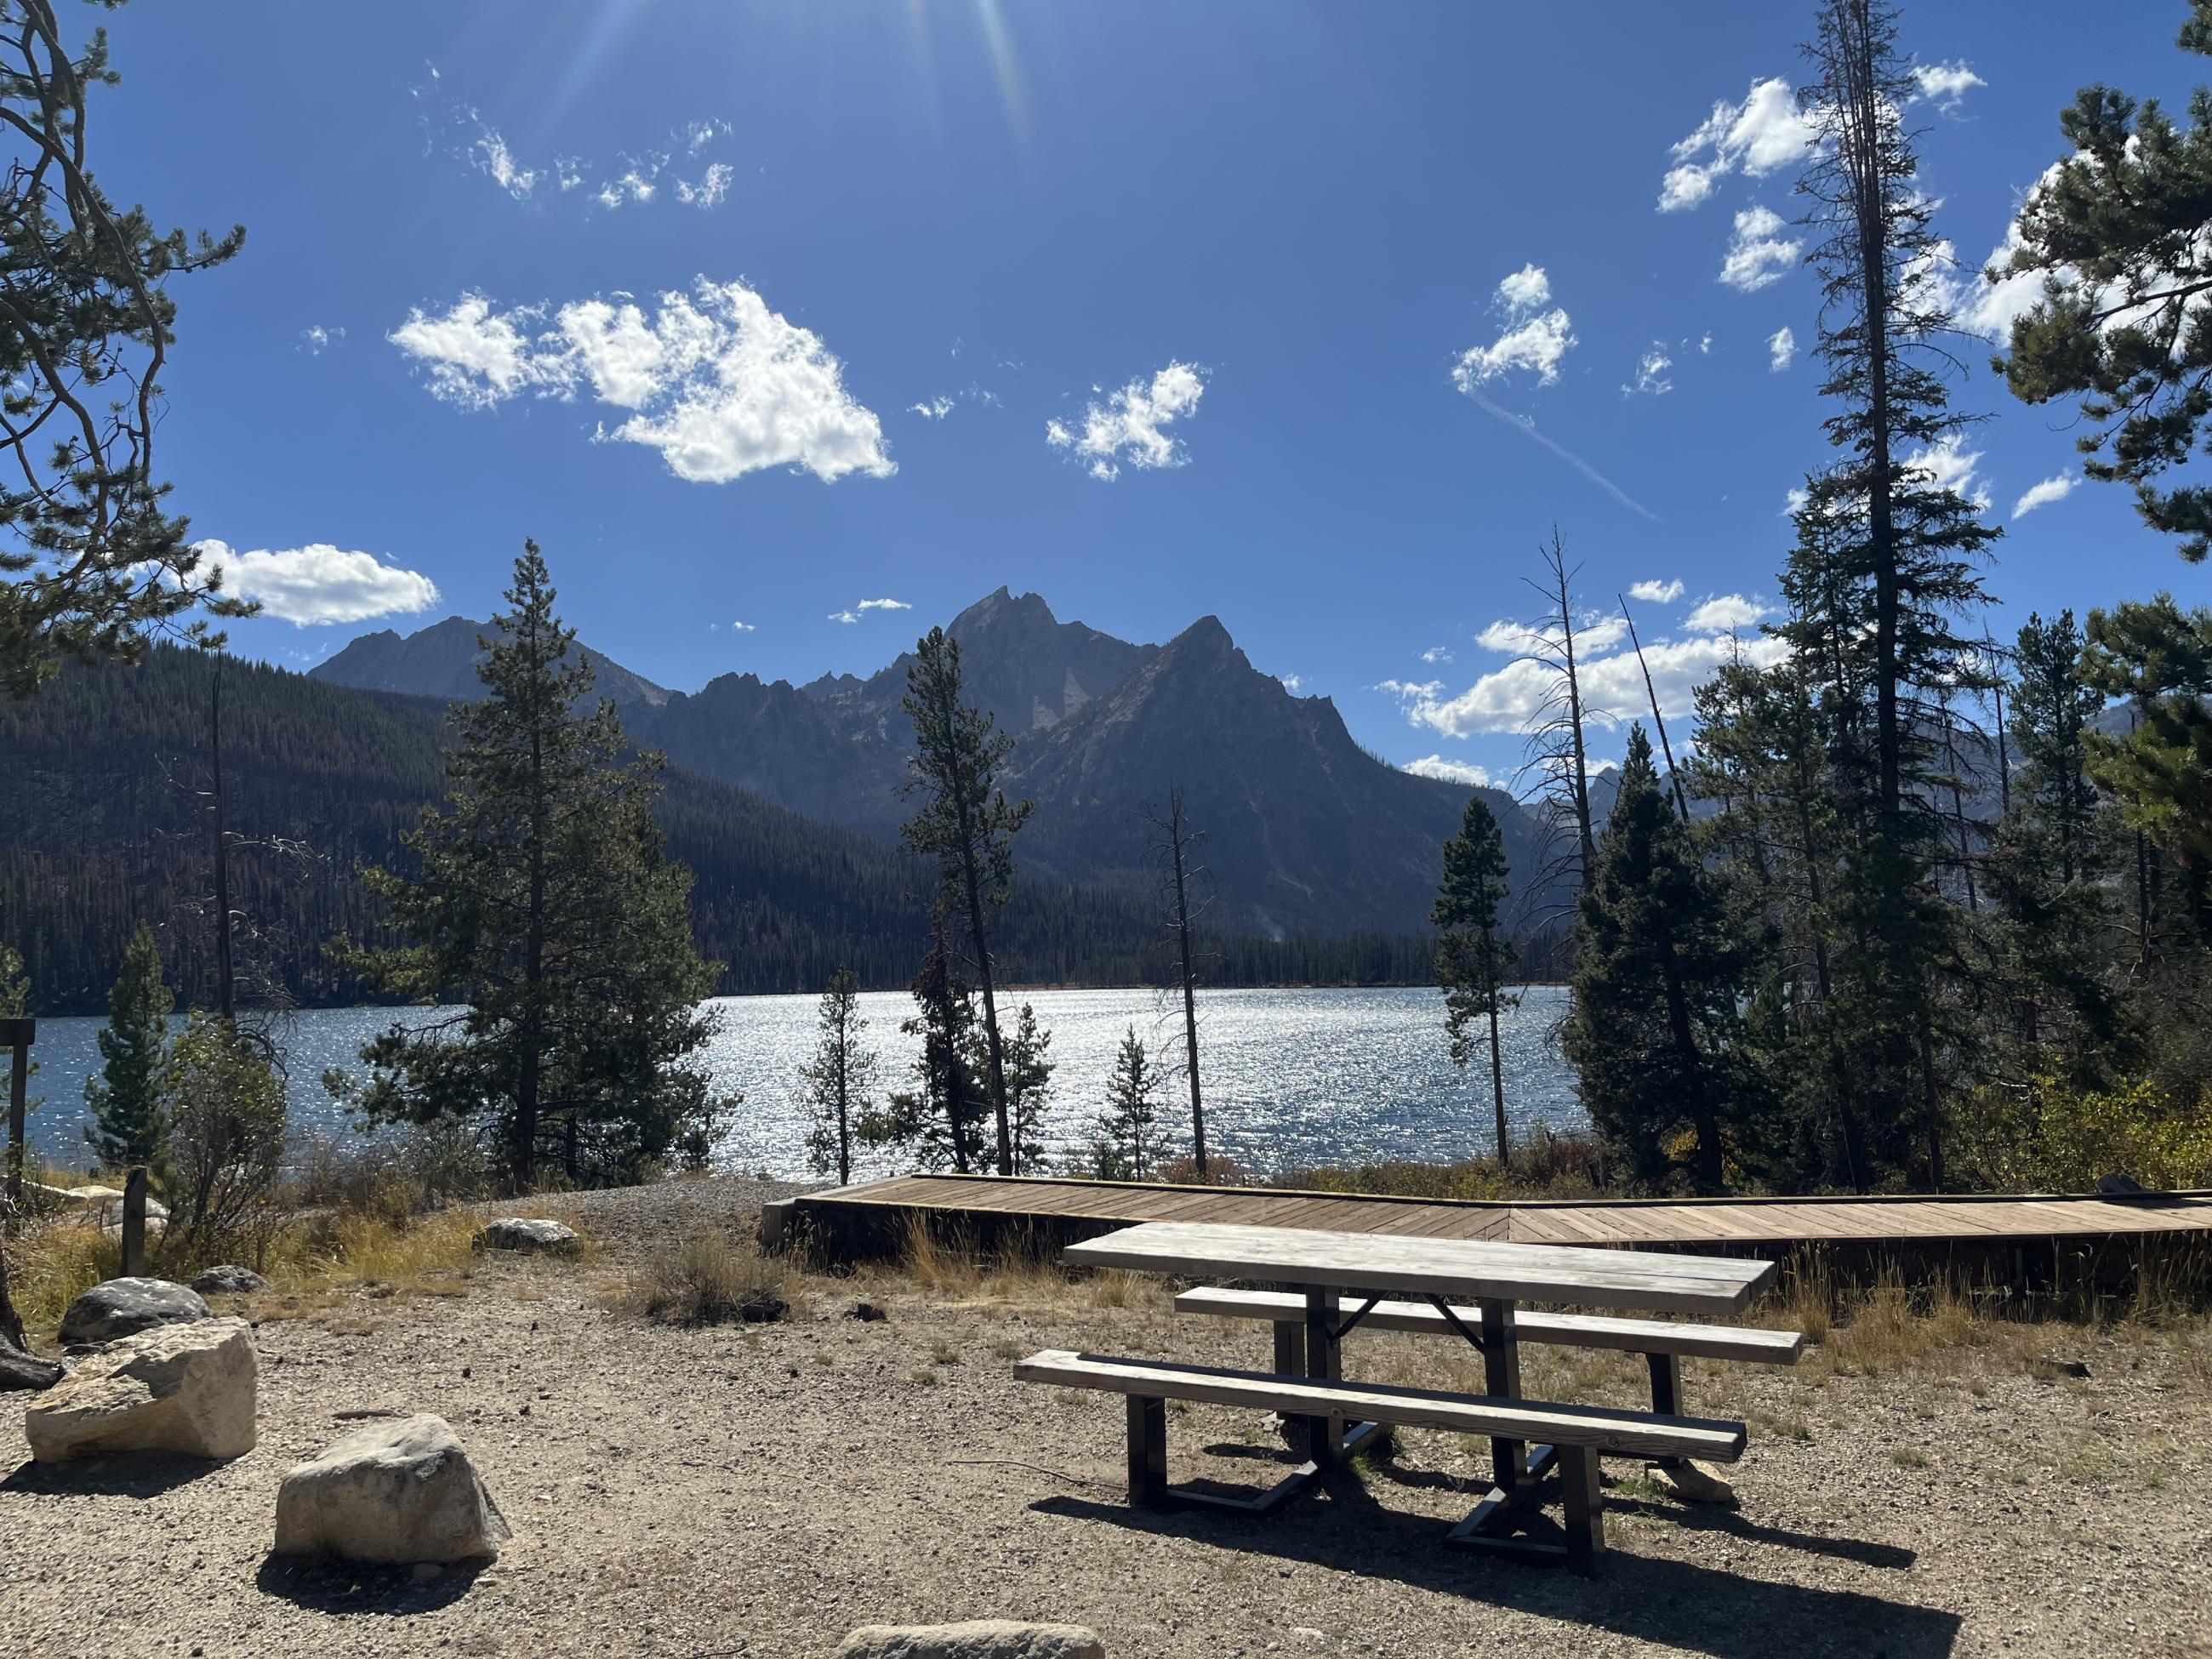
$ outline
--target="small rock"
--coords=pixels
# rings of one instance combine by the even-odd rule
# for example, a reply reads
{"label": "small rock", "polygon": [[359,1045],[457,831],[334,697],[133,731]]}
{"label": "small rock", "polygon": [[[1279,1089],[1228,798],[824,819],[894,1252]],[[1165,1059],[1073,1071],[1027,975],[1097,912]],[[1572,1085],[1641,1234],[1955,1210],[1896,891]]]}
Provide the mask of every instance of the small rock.
{"label": "small rock", "polygon": [[295,1467],[283,1479],[277,1498],[275,1553],[388,1563],[443,1563],[495,1557],[511,1533],[448,1423],[434,1415],[419,1415],[395,1423],[366,1426],[340,1439],[316,1458]]}
{"label": "small rock", "polygon": [[257,1362],[249,1328],[242,1320],[231,1318],[159,1327],[121,1339],[81,1364],[74,1374],[31,1402],[24,1423],[33,1460],[50,1463],[111,1452],[167,1451],[215,1459],[240,1456],[256,1445]]}
{"label": "small rock", "polygon": [[2087,1381],[2091,1376],[2091,1370],[2085,1362],[2045,1355],[2040,1362],[2042,1368],[2052,1375]]}
{"label": "small rock", "polygon": [[856,1301],[850,1311],[849,1316],[862,1322],[873,1322],[884,1321],[888,1316],[882,1307],[865,1300]]}
{"label": "small rock", "polygon": [[21,1390],[42,1391],[52,1388],[67,1374],[63,1366],[15,1349],[3,1340],[0,1340],[0,1392]]}
{"label": "small rock", "polygon": [[1734,1507],[1738,1501],[1731,1482],[1711,1467],[1692,1459],[1682,1459],[1671,1465],[1652,1464],[1649,1474],[1662,1490],[1679,1501]]}
{"label": "small rock", "polygon": [[1060,1624],[1032,1624],[994,1620],[927,1626],[868,1626],[850,1632],[836,1651],[837,1659],[1105,1659],[1105,1650],[1097,1636],[1087,1628]]}
{"label": "small rock", "polygon": [[2146,1189],[2141,1183],[2125,1171],[2112,1171],[2100,1177],[2098,1185],[2099,1194],[2107,1196],[2130,1196],[2145,1194]]}
{"label": "small rock", "polygon": [[268,1282],[263,1275],[242,1266],[226,1264],[209,1267],[191,1279],[191,1289],[200,1295],[222,1294],[240,1295],[258,1292],[266,1289]]}
{"label": "small rock", "polygon": [[131,1277],[107,1280],[83,1292],[70,1305],[59,1326],[58,1339],[66,1346],[103,1344],[162,1325],[186,1323],[210,1319],[210,1310],[202,1297],[186,1286],[158,1279]]}
{"label": "small rock", "polygon": [[441,1563],[425,1561],[417,1563],[413,1566],[411,1575],[416,1583],[428,1583],[440,1577],[444,1569]]}
{"label": "small rock", "polygon": [[581,1239],[573,1229],[553,1219],[507,1218],[491,1221],[476,1236],[475,1245],[477,1249],[498,1249],[532,1253],[573,1255],[580,1251]]}

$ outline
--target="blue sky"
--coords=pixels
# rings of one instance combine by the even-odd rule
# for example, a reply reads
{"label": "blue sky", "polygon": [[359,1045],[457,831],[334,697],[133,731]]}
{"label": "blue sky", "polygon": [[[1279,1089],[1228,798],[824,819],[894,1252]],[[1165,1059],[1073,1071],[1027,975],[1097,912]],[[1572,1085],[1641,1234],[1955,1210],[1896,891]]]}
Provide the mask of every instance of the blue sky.
{"label": "blue sky", "polygon": [[[107,190],[171,222],[249,228],[233,264],[183,282],[161,459],[181,507],[275,612],[234,630],[240,649],[304,663],[368,629],[489,612],[524,535],[538,538],[584,637],[643,674],[686,690],[732,669],[795,678],[878,667],[926,627],[1004,582],[1118,635],[1158,641],[1216,612],[1260,667],[1334,699],[1358,738],[1392,759],[1510,771],[1521,750],[1509,622],[1529,614],[1536,546],[1559,526],[1593,609],[1639,582],[1638,623],[1678,701],[1723,625],[1753,617],[1787,544],[1786,492],[1820,460],[1813,277],[1794,264],[1788,109],[1765,81],[1798,78],[1810,4],[1573,7],[1114,4],[231,3],[205,8],[137,0],[110,20],[120,87],[98,94],[90,143]],[[2077,5],[1909,6],[1905,40],[1936,74],[1915,112],[1939,229],[1974,267],[2003,239],[2020,194],[2059,153],[2057,113],[2090,80],[2180,100],[2198,65],[2172,47],[2182,7],[2143,3],[2083,30]],[[2165,586],[2203,603],[2207,580],[2137,525],[2124,491],[2088,483],[2018,514],[2030,488],[2075,471],[2068,412],[2015,405],[1969,342],[1960,406],[1992,417],[1961,446],[2005,535],[1991,576],[2001,631],[2033,608],[2105,604]]]}

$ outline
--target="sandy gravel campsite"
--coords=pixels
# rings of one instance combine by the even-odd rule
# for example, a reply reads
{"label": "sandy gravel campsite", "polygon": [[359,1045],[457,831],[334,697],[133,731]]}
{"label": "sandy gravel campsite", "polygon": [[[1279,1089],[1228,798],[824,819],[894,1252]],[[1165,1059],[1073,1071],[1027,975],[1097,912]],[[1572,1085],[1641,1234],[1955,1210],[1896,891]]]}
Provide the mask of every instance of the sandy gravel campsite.
{"label": "sandy gravel campsite", "polygon": [[[1269,1521],[1135,1513],[1124,1505],[1122,1411],[1114,1400],[1014,1384],[1010,1361],[1044,1346],[1263,1364],[1265,1333],[1171,1316],[1160,1285],[1107,1275],[1070,1285],[1037,1271],[980,1274],[953,1262],[802,1279],[793,1319],[767,1325],[676,1329],[620,1310],[617,1291],[654,1244],[714,1222],[743,1227],[773,1186],[721,1180],[586,1196],[568,1206],[595,1244],[582,1263],[488,1258],[448,1282],[259,1299],[260,1445],[230,1465],[98,1463],[41,1469],[24,1461],[21,1395],[0,1409],[5,1652],[70,1659],[130,1655],[825,1656],[854,1625],[1006,1615],[1091,1625],[1114,1656],[1610,1654],[2176,1655],[2212,1653],[2212,1342],[2204,1330],[1970,1325],[1888,1332],[1869,1376],[1839,1332],[1792,1373],[1689,1366],[1691,1409],[1743,1415],[1751,1429],[1735,1513],[1667,1502],[1627,1462],[1607,1465],[1610,1557],[1595,1583],[1445,1552],[1437,1539],[1470,1504],[1484,1448],[1423,1432]],[[302,1566],[268,1555],[276,1481],[367,1412],[450,1418],[516,1533],[495,1565],[436,1574]],[[1277,1449],[1249,1415],[1199,1407],[1170,1418],[1176,1474],[1250,1485]],[[1633,1405],[1641,1382],[1632,1356],[1530,1351],[1530,1393]],[[1435,1382],[1462,1361],[1418,1338],[1357,1337],[1363,1375]]]}

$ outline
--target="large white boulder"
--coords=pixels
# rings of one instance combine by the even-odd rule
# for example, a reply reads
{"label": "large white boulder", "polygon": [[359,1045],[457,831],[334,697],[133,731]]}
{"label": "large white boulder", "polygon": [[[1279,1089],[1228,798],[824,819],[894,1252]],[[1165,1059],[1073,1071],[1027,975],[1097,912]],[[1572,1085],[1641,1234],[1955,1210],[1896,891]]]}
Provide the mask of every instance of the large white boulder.
{"label": "large white boulder", "polygon": [[238,1457],[255,1446],[258,1368],[250,1328],[243,1320],[228,1318],[163,1326],[123,1338],[81,1363],[75,1372],[32,1400],[25,1416],[26,1429],[33,1460],[51,1463],[109,1453],[165,1451],[215,1459]]}
{"label": "large white boulder", "polygon": [[837,1659],[1105,1659],[1105,1651],[1097,1636],[1089,1629],[1060,1624],[1036,1624],[994,1620],[926,1626],[866,1626],[850,1632],[836,1651]]}
{"label": "large white boulder", "polygon": [[163,1325],[189,1323],[210,1319],[210,1309],[200,1296],[183,1285],[153,1278],[124,1276],[96,1285],[76,1297],[65,1312],[58,1330],[58,1340],[69,1347],[103,1343]]}
{"label": "large white boulder", "polygon": [[447,1422],[427,1413],[397,1421],[369,1424],[342,1438],[313,1460],[293,1468],[280,1485],[274,1549],[279,1554],[324,1556],[379,1563],[443,1563],[495,1557],[511,1533]]}

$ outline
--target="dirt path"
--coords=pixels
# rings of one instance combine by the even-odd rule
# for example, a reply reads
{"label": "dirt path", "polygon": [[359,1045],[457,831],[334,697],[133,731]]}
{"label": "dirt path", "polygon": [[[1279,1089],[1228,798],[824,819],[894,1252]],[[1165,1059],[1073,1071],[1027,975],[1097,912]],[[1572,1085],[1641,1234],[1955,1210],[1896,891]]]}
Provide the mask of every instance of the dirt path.
{"label": "dirt path", "polygon": [[[1610,1466],[1608,1565],[1595,1583],[1449,1553],[1437,1535],[1470,1506],[1481,1449],[1447,1436],[1410,1434],[1396,1458],[1267,1521],[1133,1513],[1121,1501],[1121,1413],[1115,1401],[1013,1384],[1008,1360],[1047,1345],[1265,1364],[1265,1334],[1175,1317],[1144,1285],[811,1280],[796,1322],[743,1329],[661,1329],[606,1306],[608,1287],[653,1239],[678,1236],[703,1212],[740,1217],[763,1189],[722,1182],[586,1201],[603,1254],[583,1267],[502,1260],[477,1270],[465,1297],[354,1295],[335,1308],[261,1324],[261,1445],[229,1466],[21,1468],[21,1396],[0,1404],[0,1651],[44,1656],[199,1655],[823,1656],[860,1622],[1002,1616],[1066,1619],[1098,1627],[1115,1659],[1283,1654],[1411,1656],[1684,1652],[1751,1659],[1773,1655],[2212,1654],[2212,1359],[2203,1338],[2038,1334],[2090,1367],[2086,1382],[2021,1364],[2017,1341],[1882,1376],[1690,1370],[1692,1409],[1746,1414],[1753,1448],[1737,1474],[1741,1512],[1685,1510],[1650,1495],[1630,1463]],[[495,1566],[435,1577],[296,1566],[267,1557],[277,1480],[346,1429],[338,1413],[434,1411],[453,1421],[517,1533]],[[1176,1476],[1272,1479],[1256,1423],[1203,1407],[1170,1418]],[[1530,1350],[1530,1388],[1632,1401],[1636,1374],[1613,1358]],[[1431,1341],[1373,1336],[1346,1349],[1358,1375],[1442,1376],[1460,1363]],[[848,1316],[857,1295],[886,1306],[882,1322]]]}

